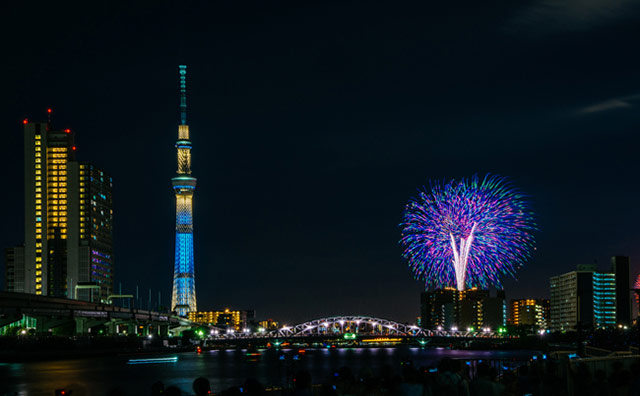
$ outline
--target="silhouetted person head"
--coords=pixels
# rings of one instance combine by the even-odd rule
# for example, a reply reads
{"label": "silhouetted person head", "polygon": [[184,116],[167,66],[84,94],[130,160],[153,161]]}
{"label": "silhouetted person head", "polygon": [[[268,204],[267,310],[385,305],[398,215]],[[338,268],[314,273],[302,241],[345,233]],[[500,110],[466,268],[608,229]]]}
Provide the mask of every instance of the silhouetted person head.
{"label": "silhouetted person head", "polygon": [[297,389],[306,389],[311,387],[312,378],[309,372],[305,370],[303,370],[298,372],[294,378],[294,382],[296,390]]}
{"label": "silhouetted person head", "polygon": [[209,382],[206,378],[200,377],[196,379],[195,379],[192,386],[194,392],[196,396],[201,396],[206,395],[210,393],[210,384]]}
{"label": "silhouetted person head", "polygon": [[162,382],[158,381],[151,385],[151,396],[158,396],[164,393],[164,386]]}
{"label": "silhouetted person head", "polygon": [[164,391],[163,396],[182,396],[180,389],[174,386],[170,386]]}

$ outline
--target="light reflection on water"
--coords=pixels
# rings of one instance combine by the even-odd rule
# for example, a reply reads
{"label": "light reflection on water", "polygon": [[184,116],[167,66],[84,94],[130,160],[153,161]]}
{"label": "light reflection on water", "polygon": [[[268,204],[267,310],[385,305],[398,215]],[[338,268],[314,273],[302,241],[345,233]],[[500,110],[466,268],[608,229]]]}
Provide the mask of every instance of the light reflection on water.
{"label": "light reflection on water", "polygon": [[[524,360],[534,355],[535,351],[477,351],[397,347],[391,348],[306,349],[306,353],[297,360],[292,359],[299,349],[265,350],[254,362],[247,358],[245,350],[206,351],[199,355],[194,352],[151,356],[155,358],[178,356],[178,361],[174,363],[127,365],[128,358],[118,357],[108,357],[58,361],[8,364],[0,364],[0,393],[13,392],[27,396],[52,395],[54,389],[64,388],[73,389],[73,396],[80,396],[85,394],[104,395],[108,390],[118,387],[124,390],[127,395],[147,395],[152,384],[159,380],[167,385],[176,385],[187,394],[191,394],[191,384],[195,378],[202,376],[210,380],[213,391],[220,391],[234,385],[240,385],[248,378],[255,378],[264,384],[281,385],[286,383],[296,371],[303,369],[310,372],[315,382],[321,382],[336,369],[347,365],[356,374],[362,370],[376,371],[388,364],[398,372],[402,361],[410,359],[416,367],[435,365],[443,357],[462,359],[487,359]],[[282,354],[286,355],[284,360],[279,359]]]}

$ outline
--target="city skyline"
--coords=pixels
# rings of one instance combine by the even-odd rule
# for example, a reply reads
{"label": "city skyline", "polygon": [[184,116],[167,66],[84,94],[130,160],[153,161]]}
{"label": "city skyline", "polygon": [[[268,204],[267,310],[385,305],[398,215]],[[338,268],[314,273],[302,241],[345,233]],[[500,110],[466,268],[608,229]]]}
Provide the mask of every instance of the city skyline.
{"label": "city skyline", "polygon": [[[532,257],[518,274],[519,281],[504,280],[508,299],[549,297],[548,278],[570,271],[578,264],[607,265],[609,256],[630,255],[633,280],[638,273],[637,223],[640,215],[634,208],[640,188],[634,181],[640,167],[635,156],[640,128],[638,55],[629,50],[640,34],[633,20],[637,7],[576,20],[573,8],[562,9],[552,16],[535,12],[535,5],[468,6],[473,12],[462,14],[446,5],[395,10],[409,19],[398,22],[393,11],[377,5],[300,5],[296,8],[262,6],[247,10],[235,5],[194,5],[181,9],[170,4],[150,9],[137,5],[120,14],[117,4],[89,12],[50,5],[30,10],[16,3],[10,13],[30,16],[34,26],[8,46],[12,56],[2,70],[11,77],[0,110],[0,126],[6,134],[0,157],[6,183],[21,191],[22,119],[45,120],[47,107],[53,107],[53,124],[77,131],[76,142],[81,155],[114,177],[114,244],[116,275],[125,290],[162,290],[164,301],[169,300],[174,252],[174,196],[168,192],[168,180],[174,173],[174,129],[176,124],[175,65],[189,64],[194,136],[194,163],[199,177],[195,250],[199,309],[252,308],[260,315],[295,321],[332,314],[357,313],[408,321],[418,316],[421,283],[413,280],[398,247],[403,205],[429,179],[445,179],[490,172],[507,176],[529,194],[541,228]],[[22,194],[7,194],[2,199],[6,225],[0,233],[0,242],[4,248],[22,243]],[[55,17],[68,28],[55,33],[38,23]],[[3,29],[20,30],[17,18]],[[184,21],[174,21],[179,9]]]}

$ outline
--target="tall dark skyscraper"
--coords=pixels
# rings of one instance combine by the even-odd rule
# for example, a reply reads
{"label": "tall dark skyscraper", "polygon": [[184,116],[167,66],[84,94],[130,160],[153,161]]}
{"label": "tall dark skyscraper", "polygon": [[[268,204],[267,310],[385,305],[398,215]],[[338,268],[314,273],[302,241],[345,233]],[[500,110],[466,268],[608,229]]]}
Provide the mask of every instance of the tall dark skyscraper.
{"label": "tall dark skyscraper", "polygon": [[179,67],[180,89],[180,124],[178,128],[178,141],[176,142],[178,167],[176,176],[171,179],[176,198],[176,233],[173,287],[171,308],[181,316],[187,316],[188,312],[197,311],[196,299],[194,265],[193,222],[193,196],[196,185],[196,178],[191,175],[191,144],[189,130],[186,119],[186,66],[182,65]]}
{"label": "tall dark skyscraper", "polygon": [[428,329],[436,329],[441,328],[449,330],[452,327],[457,325],[459,292],[454,288],[447,288],[421,292],[421,327]]}
{"label": "tall dark skyscraper", "polygon": [[69,283],[73,288],[74,298],[85,300],[106,300],[113,290],[113,251],[112,244],[113,222],[112,195],[112,179],[108,174],[89,163],[83,162],[71,162],[69,166],[70,186],[70,202],[69,219],[71,223],[80,227],[71,227],[69,231],[69,252],[68,261]]}
{"label": "tall dark skyscraper", "polygon": [[[98,171],[103,177],[95,178],[89,173],[94,167],[90,164],[80,164],[75,161],[76,148],[72,131],[68,129],[54,131],[49,123],[24,121],[24,224],[25,230],[24,245],[7,249],[5,254],[7,267],[6,290],[42,295],[73,298],[78,287],[96,291],[96,298],[106,299],[112,288],[112,261],[97,263],[97,257],[81,247],[92,243],[111,257],[112,235],[111,178]],[[97,273],[108,273],[108,277],[100,278]]]}
{"label": "tall dark skyscraper", "polygon": [[577,271],[574,271],[550,278],[550,319],[551,323],[550,327],[552,331],[576,331],[577,327],[588,328],[592,326],[594,322],[593,291],[593,273],[595,270],[595,266],[592,268],[581,268]]}
{"label": "tall dark skyscraper", "polygon": [[455,288],[446,288],[429,291],[421,292],[421,327],[429,329],[444,329],[448,330],[454,327],[462,329],[471,328],[489,328],[498,329],[506,324],[506,306],[504,290],[496,290],[496,297],[491,297],[491,291],[473,288],[460,291]]}
{"label": "tall dark skyscraper", "polygon": [[630,271],[630,260],[628,256],[613,256],[611,259],[611,272],[615,273],[616,303],[616,315],[617,323],[620,324],[629,326],[631,324],[631,320]]}

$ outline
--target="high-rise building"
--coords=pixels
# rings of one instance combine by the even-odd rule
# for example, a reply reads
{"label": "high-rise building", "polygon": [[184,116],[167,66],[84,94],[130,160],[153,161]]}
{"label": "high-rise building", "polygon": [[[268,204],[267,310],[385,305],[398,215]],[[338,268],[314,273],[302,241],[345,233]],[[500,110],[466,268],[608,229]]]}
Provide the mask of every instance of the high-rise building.
{"label": "high-rise building", "polygon": [[458,327],[462,329],[471,328],[479,328],[483,326],[484,320],[483,300],[490,297],[490,291],[474,288],[460,291],[459,301],[458,320]]}
{"label": "high-rise building", "polygon": [[593,271],[587,270],[580,270],[553,277],[550,280],[551,295],[550,302],[550,311],[551,325],[550,327],[552,331],[573,331],[577,329],[578,324],[585,327],[590,327],[593,323]]}
{"label": "high-rise building", "polygon": [[63,297],[66,296],[66,270],[68,218],[68,162],[75,159],[74,137],[70,130],[53,130],[48,123],[24,121],[25,208],[24,288],[22,292]]}
{"label": "high-rise building", "polygon": [[[96,181],[82,178],[85,171],[73,171],[85,167],[93,169],[91,164],[78,164],[75,160],[74,134],[69,129],[54,130],[49,123],[24,121],[24,202],[25,242],[23,246],[7,249],[7,271],[11,270],[12,276],[6,278],[6,289],[10,291],[70,298],[76,298],[75,290],[83,279],[81,268],[88,274],[87,281],[93,281],[91,272],[100,272],[98,268],[92,268],[90,255],[85,260],[81,253],[82,237],[93,240],[93,245],[102,244],[102,250],[111,252],[112,237],[111,179]],[[109,280],[94,286],[100,299],[106,299],[112,287],[112,260],[101,269],[109,273]],[[101,183],[100,193],[91,185]],[[88,228],[88,221],[101,228]],[[106,199],[92,197],[96,194],[102,194]],[[93,178],[87,172],[86,177]],[[97,220],[102,216],[102,222]]]}
{"label": "high-rise building", "polygon": [[491,297],[490,291],[473,288],[459,291],[455,288],[446,288],[423,292],[421,296],[421,324],[423,328],[432,329],[450,329],[456,327],[462,329],[472,328],[476,329],[483,328],[489,328],[496,329],[506,324],[506,309],[504,292],[498,289],[496,297]]}
{"label": "high-rise building", "polygon": [[24,246],[5,248],[5,290],[11,292],[24,291],[25,276],[24,273]]}
{"label": "high-rise building", "polygon": [[604,328],[616,326],[616,275],[612,273],[593,272],[593,306],[594,324],[595,328]]}
{"label": "high-rise building", "polygon": [[483,319],[482,325],[484,328],[495,329],[506,326],[507,322],[507,306],[505,298],[500,296],[490,297],[483,299],[482,303]]}
{"label": "high-rise building", "polygon": [[615,275],[616,287],[616,323],[622,325],[631,325],[631,298],[630,291],[631,287],[630,280],[630,261],[628,256],[615,256],[611,258],[611,270]]}
{"label": "high-rise building", "polygon": [[113,291],[113,245],[112,240],[113,226],[112,193],[112,179],[108,174],[89,163],[70,162],[69,166],[70,188],[70,205],[69,218],[72,223],[80,226],[70,228],[68,238],[70,242],[69,249],[68,284],[71,285],[74,298],[90,301],[105,301]]}
{"label": "high-rise building", "polygon": [[476,288],[472,288],[460,292],[459,303],[459,308],[458,327],[462,329],[471,328],[475,329],[484,328],[496,329],[506,325],[506,304],[504,290],[496,290],[496,297],[492,297],[490,291]]}
{"label": "high-rise building", "polygon": [[577,331],[579,326],[584,329],[591,328],[602,328],[611,327],[616,324],[617,311],[616,300],[616,274],[600,272],[592,265],[587,266],[581,265],[578,270],[554,277],[550,281],[551,291],[550,310],[551,324],[550,328],[554,331]]}
{"label": "high-rise building", "polygon": [[515,299],[510,301],[509,323],[516,326],[533,326],[539,329],[548,329],[550,324],[549,318],[550,302],[548,299]]}
{"label": "high-rise building", "polygon": [[186,66],[182,65],[179,68],[180,90],[180,124],[178,128],[178,140],[176,144],[177,152],[177,162],[178,166],[176,176],[171,179],[176,198],[176,233],[174,273],[171,309],[181,316],[187,316],[188,312],[193,312],[197,311],[195,286],[193,240],[193,196],[196,185],[196,178],[191,175],[191,144],[189,130],[186,120]]}
{"label": "high-rise building", "polygon": [[428,329],[436,329],[440,328],[447,329],[457,325],[457,319],[459,292],[456,288],[447,288],[421,292],[421,327]]}

